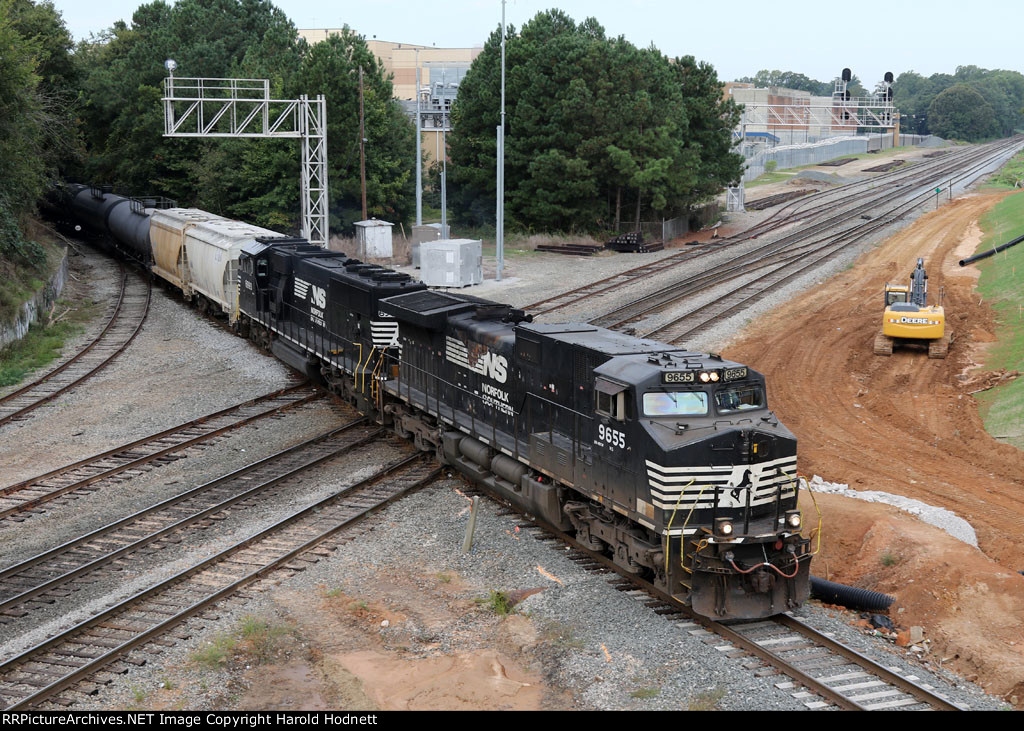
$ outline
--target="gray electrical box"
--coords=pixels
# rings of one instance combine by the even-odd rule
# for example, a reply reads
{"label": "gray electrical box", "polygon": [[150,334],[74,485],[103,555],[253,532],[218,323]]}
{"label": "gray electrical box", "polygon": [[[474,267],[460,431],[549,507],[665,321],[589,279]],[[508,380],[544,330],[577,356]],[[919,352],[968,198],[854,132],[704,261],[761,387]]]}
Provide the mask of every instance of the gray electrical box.
{"label": "gray electrical box", "polygon": [[420,278],[426,285],[434,287],[450,287],[459,288],[482,283],[482,240],[458,239],[447,239],[420,243]]}

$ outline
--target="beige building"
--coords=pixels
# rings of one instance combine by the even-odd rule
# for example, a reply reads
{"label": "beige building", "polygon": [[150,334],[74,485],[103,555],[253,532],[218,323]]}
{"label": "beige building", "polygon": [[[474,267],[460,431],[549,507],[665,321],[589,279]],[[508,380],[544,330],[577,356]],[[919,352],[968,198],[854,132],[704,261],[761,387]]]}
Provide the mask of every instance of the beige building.
{"label": "beige building", "polygon": [[[416,74],[417,56],[421,69],[421,83],[428,86],[431,82],[430,73],[432,66],[436,68],[446,65],[470,64],[483,51],[483,46],[468,48],[440,48],[407,43],[399,43],[373,39],[365,39],[369,49],[383,64],[386,72],[392,74],[395,97],[401,100],[414,100],[416,95]],[[324,40],[331,34],[341,33],[341,29],[300,29],[297,33],[311,45]]]}
{"label": "beige building", "polygon": [[[429,112],[447,110],[455,94],[451,88],[453,79],[457,83],[473,61],[483,50],[483,45],[470,48],[444,48],[379,40],[366,38],[367,47],[383,64],[385,72],[392,75],[395,98],[403,102],[411,117],[415,118],[417,63],[420,69],[421,108],[424,114],[420,148],[428,156],[428,163],[440,157],[442,132],[440,128],[441,116]],[[311,45],[325,40],[332,34],[340,33],[341,29],[299,29],[297,33]]]}

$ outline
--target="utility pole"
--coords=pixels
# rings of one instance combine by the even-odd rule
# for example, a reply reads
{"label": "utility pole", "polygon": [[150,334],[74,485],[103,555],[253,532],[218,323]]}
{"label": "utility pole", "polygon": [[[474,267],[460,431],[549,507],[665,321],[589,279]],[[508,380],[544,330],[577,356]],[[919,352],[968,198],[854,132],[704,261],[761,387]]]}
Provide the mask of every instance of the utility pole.
{"label": "utility pole", "polygon": [[416,226],[422,226],[422,181],[421,158],[421,128],[420,89],[421,84],[420,75],[420,66],[418,58],[418,48],[415,53],[416,73],[416,134],[415,149],[416,171]]}
{"label": "utility pole", "polygon": [[444,157],[442,159],[441,186],[441,223],[442,235],[445,239],[449,238],[448,232],[447,219],[446,177],[447,163],[446,130],[442,127],[442,142],[441,153]]}
{"label": "utility pole", "polygon": [[360,167],[361,181],[362,203],[362,220],[368,220],[367,203],[366,174],[365,169],[365,145],[366,141],[365,134],[364,107],[363,80],[363,70],[360,66],[359,73],[360,113]]}
{"label": "utility pole", "polygon": [[505,113],[505,0],[502,0],[501,41],[501,98],[500,123],[497,133],[497,186],[496,255],[497,260],[496,273],[496,280],[501,281],[502,277],[504,258],[503,253],[504,236],[504,147]]}

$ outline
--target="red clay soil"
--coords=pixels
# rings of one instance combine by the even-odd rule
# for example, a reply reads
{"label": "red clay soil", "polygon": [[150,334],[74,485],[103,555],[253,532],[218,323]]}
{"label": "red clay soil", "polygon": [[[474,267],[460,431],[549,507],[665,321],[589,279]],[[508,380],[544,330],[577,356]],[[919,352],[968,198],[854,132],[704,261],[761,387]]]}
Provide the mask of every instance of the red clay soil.
{"label": "red clay soil", "polygon": [[[975,373],[995,329],[992,311],[974,290],[978,271],[958,268],[956,261],[973,252],[981,237],[976,221],[1007,193],[984,193],[961,198],[924,217],[864,255],[854,266],[753,323],[726,352],[730,358],[747,363],[767,376],[771,406],[799,439],[799,471],[861,490],[879,490],[913,498],[951,510],[974,525],[983,554],[931,527],[855,500],[830,499],[824,532],[831,560],[811,568],[817,574],[895,594],[903,610],[898,623],[928,625],[935,634],[936,651],[1004,697],[1024,701],[1024,578],[1016,574],[1024,565],[1024,453],[991,437],[984,429],[973,393],[999,378]],[[928,359],[925,349],[896,349],[891,357],[873,355],[873,340],[880,327],[884,283],[906,283],[918,257],[923,257],[929,274],[929,303],[936,301],[944,287],[947,325],[956,335],[946,360]],[[884,567],[878,552],[898,558],[896,566]]]}

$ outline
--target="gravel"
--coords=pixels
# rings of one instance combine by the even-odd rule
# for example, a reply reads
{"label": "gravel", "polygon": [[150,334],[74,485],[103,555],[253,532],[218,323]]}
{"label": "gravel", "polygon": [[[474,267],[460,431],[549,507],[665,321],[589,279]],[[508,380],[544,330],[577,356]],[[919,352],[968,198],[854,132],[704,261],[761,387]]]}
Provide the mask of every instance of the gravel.
{"label": "gravel", "polygon": [[874,503],[881,503],[893,506],[918,518],[924,522],[939,528],[955,538],[976,548],[978,545],[976,533],[970,523],[947,509],[930,505],[921,501],[880,491],[851,489],[845,484],[826,482],[819,475],[814,475],[810,482],[810,489],[815,492],[830,493]]}
{"label": "gravel", "polygon": [[35,411],[29,419],[2,427],[4,469],[0,484],[11,484],[124,443],[152,434],[296,382],[291,371],[279,361],[261,352],[212,321],[200,318],[185,305],[156,287],[146,323],[137,338],[111,364],[77,388]]}
{"label": "gravel", "polygon": [[[589,710],[673,710],[712,707],[728,710],[806,710],[801,699],[775,685],[787,679],[778,675],[759,676],[743,667],[744,658],[728,659],[715,649],[721,639],[705,640],[643,606],[646,596],[635,597],[611,588],[607,577],[585,571],[567,557],[566,550],[535,539],[529,530],[517,530],[523,519],[500,515],[496,503],[481,500],[473,549],[468,555],[460,552],[469,508],[460,482],[448,479],[392,505],[369,530],[311,568],[291,576],[272,591],[252,592],[246,601],[235,600],[219,611],[219,620],[203,622],[205,629],[104,689],[80,707],[84,710],[130,706],[134,689],[156,690],[169,676],[180,690],[181,707],[203,709],[224,707],[228,699],[218,690],[237,684],[229,672],[205,670],[189,659],[216,636],[236,631],[243,616],[285,617],[280,595],[324,597],[326,586],[369,601],[382,597],[382,576],[398,584],[410,580],[428,592],[440,573],[457,576],[465,597],[485,599],[493,589],[505,592],[543,588],[517,605],[515,610],[537,629],[541,642],[521,649],[550,685],[570,697],[572,707]],[[797,613],[802,619],[862,652],[933,685],[953,700],[976,708],[1001,708],[1003,704],[937,666],[849,626],[855,616],[809,603]],[[363,640],[370,647],[396,647],[408,658],[470,651],[485,646],[486,627],[506,620],[483,611],[460,617],[440,630],[431,626],[430,648],[408,647],[409,638],[421,635],[424,629],[418,617],[394,620],[379,630],[379,638]]]}
{"label": "gravel", "polygon": [[[472,553],[460,553],[468,505],[458,482],[449,479],[396,503],[374,521],[378,529],[367,531],[312,568],[289,577],[282,587],[315,600],[327,585],[354,596],[373,596],[391,578],[411,577],[429,590],[425,577],[451,571],[463,580],[466,597],[486,597],[491,590],[544,589],[516,606],[546,640],[521,650],[554,688],[566,690],[574,707],[589,709],[680,709],[710,705],[729,710],[804,709],[803,702],[775,686],[780,676],[758,676],[714,649],[715,641],[706,642],[642,605],[644,601],[613,589],[602,575],[586,572],[564,554],[517,528],[522,519],[501,516],[495,504],[483,499]],[[287,384],[291,378],[286,368],[164,294],[155,292],[153,310],[141,335],[110,369],[33,419],[4,431],[6,455],[15,459],[3,480],[12,482]],[[3,532],[13,561],[220,474],[305,437],[339,420],[335,410],[318,404],[255,428],[244,428],[216,446],[70,503],[73,509],[57,509]],[[189,661],[192,653],[219,634],[234,631],[243,615],[281,613],[279,591],[251,591],[224,603],[218,620],[192,621],[196,634],[168,649],[150,648],[150,662],[109,684],[76,708],[105,709],[137,706],[137,689],[154,690],[171,673],[178,679],[182,708],[220,708],[229,700],[225,673],[204,670]],[[42,609],[29,632],[8,632],[0,653],[6,656],[29,640],[176,570],[187,560],[229,544],[271,518],[261,511],[236,512],[206,531],[203,539],[163,552],[120,586],[105,582],[78,591],[72,613]],[[608,255],[583,260],[533,252],[509,257],[508,279],[461,291],[523,305],[674,253]],[[852,617],[808,603],[798,615],[866,653],[889,659],[975,708],[1003,707],[973,686],[848,625]],[[748,320],[850,263],[860,251],[852,251],[764,300],[755,309],[704,334],[690,346],[717,350]],[[469,627],[448,626],[436,639],[440,653],[486,644],[486,628],[504,620],[478,612],[460,620]],[[324,471],[301,482],[303,490],[276,502],[275,515],[366,471],[378,455],[360,466]],[[639,287],[576,310],[559,310],[551,321],[590,318],[639,295]],[[381,630],[381,639],[408,635],[417,629],[399,621]],[[731,216],[733,225],[744,229],[769,212]],[[642,289],[648,292],[679,276],[677,272],[650,278]],[[714,256],[710,266],[743,250],[730,246]]]}
{"label": "gravel", "polygon": [[[382,464],[394,461],[401,454],[409,450],[406,444],[395,438],[383,443],[372,443],[310,469],[279,484],[273,491],[243,508],[230,509],[220,514],[227,516],[208,527],[194,525],[176,535],[181,541],[155,551],[146,549],[129,557],[131,573],[127,578],[117,571],[87,577],[86,585],[57,604],[35,609],[23,618],[0,627],[0,656],[8,657],[90,616],[186,569],[349,485],[372,475]],[[252,461],[252,455],[241,461],[246,464]],[[152,503],[143,499],[142,507]]]}

